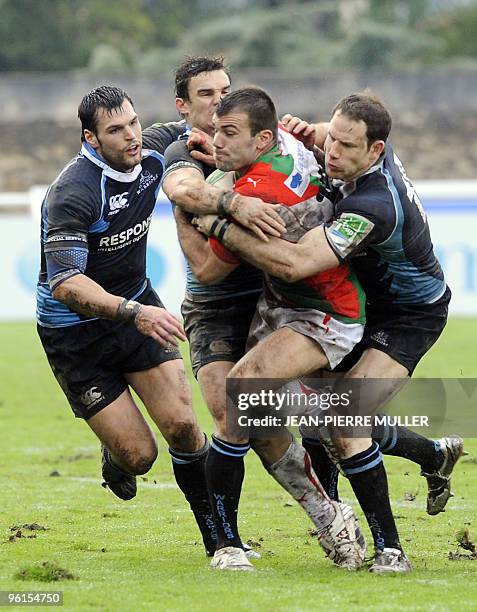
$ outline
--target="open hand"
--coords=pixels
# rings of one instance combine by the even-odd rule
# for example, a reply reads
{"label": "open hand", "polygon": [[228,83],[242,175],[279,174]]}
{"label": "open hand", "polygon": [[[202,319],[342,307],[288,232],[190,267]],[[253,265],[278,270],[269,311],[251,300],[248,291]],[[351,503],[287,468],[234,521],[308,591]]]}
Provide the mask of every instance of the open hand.
{"label": "open hand", "polygon": [[185,341],[186,337],[182,326],[176,317],[163,308],[150,305],[141,305],[134,322],[136,327],[141,333],[154,339],[162,346],[166,347],[171,345],[177,347],[178,345],[177,339]]}

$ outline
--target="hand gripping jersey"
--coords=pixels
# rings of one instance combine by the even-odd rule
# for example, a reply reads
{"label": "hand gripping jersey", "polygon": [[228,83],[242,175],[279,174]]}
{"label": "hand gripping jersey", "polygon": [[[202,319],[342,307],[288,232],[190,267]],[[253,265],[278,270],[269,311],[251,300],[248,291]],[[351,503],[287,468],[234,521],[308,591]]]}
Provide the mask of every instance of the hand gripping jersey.
{"label": "hand gripping jersey", "polygon": [[[287,226],[287,232],[283,238],[295,243],[308,231],[322,222],[324,204],[316,202],[316,197],[320,189],[322,172],[312,153],[284,129],[280,128],[277,143],[271,150],[261,155],[245,174],[236,178],[234,190],[244,195],[258,197],[269,203],[281,204],[285,207],[279,211]],[[276,299],[293,308],[314,308],[330,315],[344,322],[361,323],[365,320],[365,295],[355,274],[347,263],[294,283],[289,283],[265,274],[267,286]],[[241,261],[212,237],[209,242],[216,255],[225,261],[232,263]]]}
{"label": "hand gripping jersey", "polygon": [[42,206],[41,233],[41,267],[37,289],[37,319],[40,326],[59,327],[73,325],[92,319],[74,312],[65,305],[52,297],[52,290],[66,279],[78,274],[84,274],[102,286],[107,292],[133,300],[146,288],[146,239],[163,173],[163,153],[166,147],[185,130],[181,123],[151,126],[145,132],[143,154],[142,162],[129,173],[113,170],[88,144],[83,144],[81,151],[63,170],[48,190]]}
{"label": "hand gripping jersey", "polygon": [[446,285],[441,267],[434,253],[425,212],[415,191],[399,159],[394,153],[390,145],[386,145],[385,153],[382,159],[357,180],[347,183],[333,181],[337,189],[335,194],[333,218],[326,230],[326,236],[331,247],[342,261],[351,261],[365,290],[368,301],[372,304],[386,303],[403,304],[422,304],[433,303],[445,293]]}

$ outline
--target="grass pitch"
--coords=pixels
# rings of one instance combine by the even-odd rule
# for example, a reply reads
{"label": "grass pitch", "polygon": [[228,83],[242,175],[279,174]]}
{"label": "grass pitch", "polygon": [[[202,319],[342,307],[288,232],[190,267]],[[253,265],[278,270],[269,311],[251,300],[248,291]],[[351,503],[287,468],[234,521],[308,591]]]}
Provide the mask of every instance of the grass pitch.
{"label": "grass pitch", "polygon": [[[426,486],[415,465],[396,458],[386,458],[393,507],[404,546],[415,568],[411,575],[382,577],[362,571],[351,575],[333,567],[308,531],[311,525],[301,509],[267,475],[252,452],[246,459],[246,476],[240,511],[241,534],[257,543],[262,554],[255,573],[214,572],[208,568],[192,516],[175,484],[165,443],[160,444],[160,456],[148,475],[140,481],[137,498],[124,503],[100,487],[100,457],[98,441],[84,424],[75,420],[47,365],[32,323],[0,324],[1,355],[0,360],[0,590],[63,591],[65,610],[228,610],[377,610],[477,610],[477,559],[450,560],[448,554],[457,550],[456,532],[468,528],[471,540],[477,541],[477,441],[468,439],[466,447],[470,454],[459,463],[453,480],[456,496],[449,502],[447,512],[432,518],[425,514]],[[436,377],[477,377],[472,338],[477,337],[477,319],[455,319],[450,321],[442,338],[418,368],[415,376]],[[195,402],[204,429],[210,433],[212,423],[195,386]],[[347,484],[341,480],[340,494],[358,508]]]}

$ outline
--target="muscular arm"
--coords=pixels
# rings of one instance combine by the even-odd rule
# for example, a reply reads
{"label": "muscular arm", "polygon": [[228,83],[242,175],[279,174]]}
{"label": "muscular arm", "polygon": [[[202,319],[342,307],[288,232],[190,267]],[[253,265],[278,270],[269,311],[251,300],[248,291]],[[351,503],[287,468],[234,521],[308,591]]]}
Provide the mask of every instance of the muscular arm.
{"label": "muscular arm", "polygon": [[[254,235],[234,224],[230,224],[223,237],[222,243],[232,251],[240,255],[240,257],[266,272],[288,282],[295,282],[318,273],[338,266],[340,262],[326,239],[323,226],[316,227],[305,234],[301,240],[296,244],[272,237],[268,243],[258,240]],[[209,216],[201,219],[198,224],[203,232],[208,233],[215,217]]]}
{"label": "muscular arm", "polygon": [[185,210],[194,214],[219,213],[219,199],[225,194],[229,195],[226,206],[225,212],[235,218],[238,222],[252,231],[262,240],[267,241],[267,235],[280,236],[284,230],[284,224],[273,208],[258,198],[242,196],[231,191],[205,182],[202,173],[197,169],[189,166],[179,168],[166,174],[163,183],[163,190],[171,201]]}
{"label": "muscular arm", "polygon": [[189,212],[195,214],[218,213],[218,201],[220,197],[227,190],[206,183],[202,174],[199,170],[191,167],[184,167],[173,171],[165,176],[162,187],[164,192],[171,202]]}
{"label": "muscular arm", "polygon": [[233,264],[227,263],[218,258],[211,249],[208,241],[191,223],[187,214],[183,212],[180,208],[176,207],[174,211],[179,241],[184,254],[188,261],[194,274],[201,283],[206,284],[218,283],[231,273],[240,264]]}
{"label": "muscular arm", "polygon": [[117,312],[119,306],[124,299],[119,296],[113,295],[107,292],[97,283],[83,274],[76,274],[55,287],[52,292],[53,298],[65,304],[74,311],[89,317],[98,317],[115,320]]}
{"label": "muscular arm", "polygon": [[[83,274],[76,274],[55,287],[52,293],[53,298],[58,300],[77,312],[87,316],[116,320],[129,320],[129,315],[118,312],[120,305],[124,302],[124,298],[108,293],[97,283]],[[148,305],[138,305],[138,310],[135,318],[131,318],[138,331],[152,338],[164,346],[171,344],[177,346],[177,339],[186,340],[185,334],[178,320],[164,308]]]}

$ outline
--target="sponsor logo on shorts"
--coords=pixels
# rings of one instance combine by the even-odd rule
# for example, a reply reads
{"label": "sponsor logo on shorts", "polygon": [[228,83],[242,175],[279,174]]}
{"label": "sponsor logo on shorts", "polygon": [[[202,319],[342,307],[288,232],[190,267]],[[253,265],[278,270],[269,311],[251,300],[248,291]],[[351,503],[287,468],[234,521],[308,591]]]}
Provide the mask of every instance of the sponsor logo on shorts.
{"label": "sponsor logo on shorts", "polygon": [[89,409],[91,408],[99,402],[104,399],[104,396],[97,386],[92,387],[83,393],[80,398],[83,404]]}
{"label": "sponsor logo on shorts", "polygon": [[212,353],[229,353],[233,352],[231,347],[226,341],[222,340],[213,340],[210,344],[209,346]]}
{"label": "sponsor logo on shorts", "polygon": [[380,344],[387,347],[389,345],[388,342],[389,337],[388,334],[383,331],[378,331],[371,335],[371,339]]}

